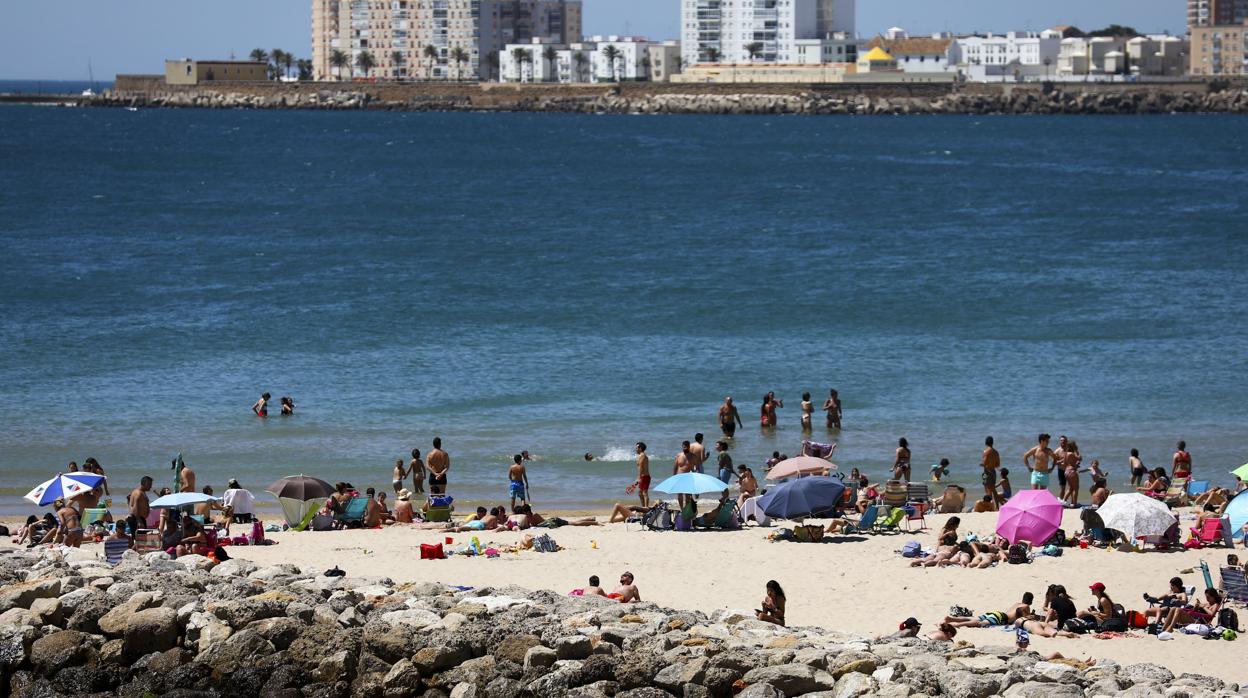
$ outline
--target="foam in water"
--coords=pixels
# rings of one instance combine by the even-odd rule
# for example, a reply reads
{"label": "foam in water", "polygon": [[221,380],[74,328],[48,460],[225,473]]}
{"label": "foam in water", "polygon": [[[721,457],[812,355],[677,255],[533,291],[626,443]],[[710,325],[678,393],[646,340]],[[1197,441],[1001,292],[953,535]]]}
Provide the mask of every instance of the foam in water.
{"label": "foam in water", "polygon": [[634,447],[627,447],[611,446],[600,456],[595,457],[598,460],[612,462],[633,462],[636,458],[636,453]]}

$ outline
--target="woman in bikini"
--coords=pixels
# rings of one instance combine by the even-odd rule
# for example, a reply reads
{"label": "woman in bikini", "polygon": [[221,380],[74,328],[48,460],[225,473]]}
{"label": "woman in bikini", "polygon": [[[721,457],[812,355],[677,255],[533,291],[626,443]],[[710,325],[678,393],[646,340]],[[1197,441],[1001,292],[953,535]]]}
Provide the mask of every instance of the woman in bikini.
{"label": "woman in bikini", "polygon": [[762,609],[756,609],[756,617],[760,620],[782,626],[785,626],[785,614],[786,598],[783,590],[775,580],[769,580],[766,585],[766,596],[762,603]]}
{"label": "woman in bikini", "polygon": [[811,400],[810,392],[803,392],[802,399],[800,406],[801,412],[801,425],[803,432],[810,432],[812,428],[813,412],[813,404]]}
{"label": "woman in bikini", "polygon": [[1204,593],[1205,597],[1204,601],[1198,601],[1193,605],[1173,608],[1167,619],[1163,630],[1170,633],[1176,625],[1183,626],[1194,624],[1215,625],[1222,606],[1223,600],[1218,590],[1211,588],[1207,588]]}
{"label": "woman in bikini", "polygon": [[826,412],[827,428],[841,430],[842,408],[838,393],[835,389],[830,389],[830,395],[823,405],[822,409]]}
{"label": "woman in bikini", "polygon": [[771,405],[771,397],[770,393],[764,396],[760,410],[760,426],[764,428],[775,427],[774,422],[771,421],[771,415],[775,412]]}
{"label": "woman in bikini", "polygon": [[893,479],[906,482],[910,482],[911,466],[911,454],[906,438],[900,438],[898,442],[898,447],[895,453],[895,460],[893,466]]}
{"label": "woman in bikini", "polygon": [[1067,485],[1067,497],[1070,505],[1077,507],[1079,494],[1079,468],[1082,458],[1077,444],[1073,439],[1068,441],[1064,458],[1063,466]]}
{"label": "woman in bikini", "polygon": [[1186,445],[1185,441],[1179,441],[1176,448],[1176,451],[1172,459],[1172,471],[1174,480],[1189,478],[1192,470],[1191,459],[1191,455],[1186,450]]}

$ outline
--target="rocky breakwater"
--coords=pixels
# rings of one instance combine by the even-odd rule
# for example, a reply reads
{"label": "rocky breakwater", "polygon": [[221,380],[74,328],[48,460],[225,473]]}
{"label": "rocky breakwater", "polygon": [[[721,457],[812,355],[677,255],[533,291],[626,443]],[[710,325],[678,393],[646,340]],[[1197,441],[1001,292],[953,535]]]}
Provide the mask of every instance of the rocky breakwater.
{"label": "rocky breakwater", "polygon": [[1082,669],[1004,647],[977,648],[911,639],[883,643],[816,628],[782,628],[755,620],[749,612],[723,611],[710,615],[507,587],[461,590],[430,583],[397,585],[385,578],[330,577],[289,565],[262,567],[240,559],[216,565],[199,555],[170,560],[162,553],[128,555],[117,567],[108,567],[90,553],[16,552],[0,555],[0,692],[16,696],[347,696],[458,698],[580,697],[663,698],[668,696],[761,698],[944,695],[967,698],[995,695],[1054,698],[1121,695],[1182,697],[1239,695],[1239,686],[1192,674],[1177,676],[1151,663],[1123,667],[1108,661]]}
{"label": "rocky breakwater", "polygon": [[530,92],[485,91],[467,86],[462,93],[414,93],[399,99],[385,99],[364,89],[340,88],[308,89],[278,89],[256,92],[231,92],[221,88],[182,89],[163,92],[109,92],[91,99],[91,106],[121,106],[221,108],[433,111],[525,111],[582,113],[663,114],[803,114],[838,115],[971,114],[1087,114],[1248,113],[1248,90],[1236,87],[1217,90],[1169,90],[1145,88],[1114,91],[1075,88],[954,91],[938,96],[888,96],[814,90],[791,94],[750,93],[747,86],[739,93],[622,92],[609,86],[602,91],[569,93],[552,88],[547,96]]}

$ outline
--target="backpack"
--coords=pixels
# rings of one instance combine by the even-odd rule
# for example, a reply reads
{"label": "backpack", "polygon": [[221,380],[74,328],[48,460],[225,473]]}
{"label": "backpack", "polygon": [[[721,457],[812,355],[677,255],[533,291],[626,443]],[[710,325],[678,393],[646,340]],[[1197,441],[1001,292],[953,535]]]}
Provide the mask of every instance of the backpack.
{"label": "backpack", "polygon": [[950,607],[948,616],[952,617],[959,618],[969,618],[973,617],[973,612],[968,608],[955,605]]}
{"label": "backpack", "polygon": [[1064,530],[1059,528],[1053,535],[1048,542],[1050,545],[1059,546],[1065,546],[1067,543],[1067,538]]}
{"label": "backpack", "polygon": [[1219,626],[1238,632],[1240,630],[1236,611],[1229,608],[1224,608],[1219,611],[1217,622]]}
{"label": "backpack", "polygon": [[655,530],[668,530],[672,529],[671,512],[666,502],[661,502],[645,513],[642,522],[644,528]]}
{"label": "backpack", "polygon": [[1007,562],[1010,564],[1024,564],[1030,562],[1026,547],[1021,544],[1014,544],[1009,547],[1007,555]]}
{"label": "backpack", "polygon": [[921,550],[921,544],[917,541],[908,541],[903,546],[901,553],[902,556],[906,558],[914,558],[919,557]]}
{"label": "backpack", "polygon": [[1066,621],[1064,628],[1069,632],[1077,634],[1085,634],[1091,632],[1095,627],[1095,623],[1091,621],[1079,618],[1073,618]]}
{"label": "backpack", "polygon": [[1133,628],[1146,628],[1149,624],[1143,613],[1136,611],[1128,611],[1125,617],[1128,625]]}
{"label": "backpack", "polygon": [[534,539],[533,544],[533,550],[544,553],[549,552],[556,552],[560,549],[558,545],[548,534],[544,534]]}

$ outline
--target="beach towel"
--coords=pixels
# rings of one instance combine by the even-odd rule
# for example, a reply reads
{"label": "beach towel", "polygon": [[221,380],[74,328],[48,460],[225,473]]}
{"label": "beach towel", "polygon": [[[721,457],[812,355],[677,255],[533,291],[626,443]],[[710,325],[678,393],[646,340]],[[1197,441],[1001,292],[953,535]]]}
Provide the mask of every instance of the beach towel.
{"label": "beach towel", "polygon": [[921,544],[917,541],[908,541],[903,546],[901,553],[902,556],[908,558],[915,558],[919,556],[921,552]]}

